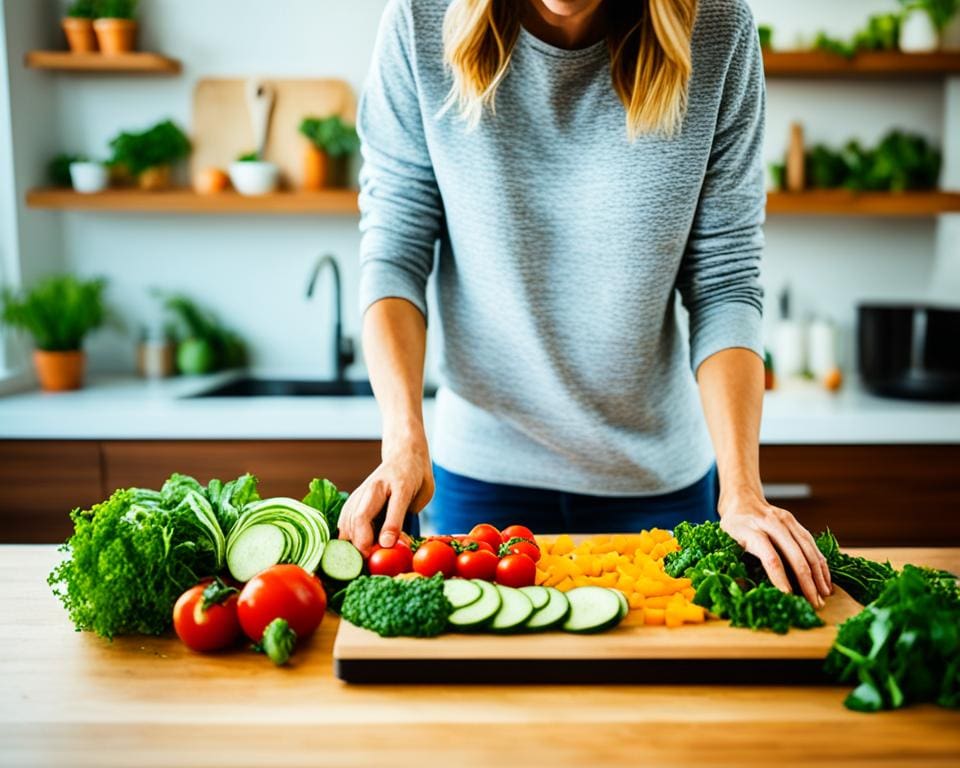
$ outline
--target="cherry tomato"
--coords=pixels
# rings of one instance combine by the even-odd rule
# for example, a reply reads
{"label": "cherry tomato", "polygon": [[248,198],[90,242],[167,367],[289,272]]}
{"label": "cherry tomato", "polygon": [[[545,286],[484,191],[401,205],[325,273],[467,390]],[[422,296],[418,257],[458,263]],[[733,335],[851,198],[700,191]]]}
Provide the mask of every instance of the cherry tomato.
{"label": "cherry tomato", "polygon": [[205,595],[205,591],[214,586],[212,582],[207,581],[191,588],[181,595],[173,608],[173,620],[176,633],[183,643],[195,651],[204,652],[224,649],[236,643],[242,633],[237,614],[237,591],[220,583],[220,589],[213,589]]}
{"label": "cherry tomato", "polygon": [[375,545],[367,562],[371,575],[379,575],[394,576],[411,571],[413,555],[408,547],[399,543],[390,548],[385,548]]}
{"label": "cherry tomato", "polygon": [[514,538],[522,538],[527,539],[534,543],[535,537],[532,531],[527,527],[520,525],[511,525],[501,531],[501,540],[503,544]]}
{"label": "cherry tomato", "polygon": [[501,559],[497,565],[496,574],[497,583],[507,586],[517,588],[534,585],[536,578],[536,566],[533,560],[523,554],[511,554]]}
{"label": "cherry tomato", "polygon": [[455,539],[455,537],[451,535],[437,535],[433,536],[427,537],[426,542],[439,542],[443,543],[448,544],[452,543]]}
{"label": "cherry tomato", "polygon": [[509,554],[522,555],[526,555],[535,563],[539,561],[541,556],[540,549],[532,541],[524,539],[511,544],[505,545]]}
{"label": "cherry tomato", "polygon": [[496,550],[491,544],[486,541],[478,540],[468,536],[461,536],[456,539],[462,546],[467,547],[472,544],[476,545],[478,550],[484,550],[493,554],[496,554]]}
{"label": "cherry tomato", "polygon": [[278,618],[285,619],[300,639],[312,634],[322,621],[326,607],[326,595],[319,579],[299,566],[291,564],[271,566],[253,577],[240,592],[237,605],[239,622],[245,634],[255,642],[259,642],[267,625]]}
{"label": "cherry tomato", "polygon": [[479,542],[487,542],[495,553],[502,541],[500,532],[497,528],[489,524],[478,524],[472,528],[468,535],[470,538]]}
{"label": "cherry tomato", "polygon": [[446,579],[451,577],[456,573],[457,556],[452,547],[442,541],[427,541],[419,547],[413,558],[412,564],[414,572],[429,577],[441,572]]}
{"label": "cherry tomato", "polygon": [[483,549],[462,552],[457,558],[456,565],[457,576],[467,579],[479,579],[492,582],[496,576],[499,559],[493,553]]}

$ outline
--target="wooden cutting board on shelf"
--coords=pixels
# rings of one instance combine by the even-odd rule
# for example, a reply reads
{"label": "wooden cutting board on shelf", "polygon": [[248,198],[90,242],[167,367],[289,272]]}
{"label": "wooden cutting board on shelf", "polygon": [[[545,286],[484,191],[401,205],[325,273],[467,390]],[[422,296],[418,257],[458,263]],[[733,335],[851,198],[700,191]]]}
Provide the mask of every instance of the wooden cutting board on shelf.
{"label": "wooden cutting board on shelf", "polygon": [[785,635],[730,627],[728,621],[712,620],[703,624],[669,628],[662,626],[625,626],[597,635],[580,635],[557,632],[529,635],[445,634],[435,638],[381,638],[374,633],[341,620],[334,647],[335,672],[341,680],[360,683],[463,682],[536,682],[540,683],[609,682],[696,682],[811,683],[821,680],[821,665],[835,638],[837,625],[859,612],[862,606],[838,588],[820,612],[826,626],[809,630],[792,630]]}
{"label": "wooden cutting board on shelf", "polygon": [[[339,115],[346,123],[354,124],[356,116],[356,99],[351,87],[346,81],[335,79],[277,79],[260,77],[254,79],[270,87],[275,95],[270,121],[264,159],[278,164],[281,171],[281,186],[286,189],[299,188],[302,178],[302,160],[306,141],[297,130],[303,118]],[[247,88],[250,79],[201,79],[196,84],[193,97],[193,109],[191,175],[207,167],[227,168],[238,156],[256,149],[255,128],[248,103]]]}

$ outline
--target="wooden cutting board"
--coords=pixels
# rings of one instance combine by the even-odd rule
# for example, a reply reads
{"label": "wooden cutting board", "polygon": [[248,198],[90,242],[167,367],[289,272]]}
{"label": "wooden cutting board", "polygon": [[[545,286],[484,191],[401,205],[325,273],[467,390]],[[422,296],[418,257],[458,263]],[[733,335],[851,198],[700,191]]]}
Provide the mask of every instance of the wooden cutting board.
{"label": "wooden cutting board", "polygon": [[[288,189],[300,187],[302,179],[302,161],[306,141],[297,130],[303,118],[339,115],[346,122],[354,124],[356,116],[355,95],[347,82],[335,79],[287,79],[255,78],[271,87],[275,93],[264,159],[279,164],[281,172],[281,186]],[[246,94],[247,79],[201,79],[196,84],[193,97],[193,110],[191,174],[208,167],[227,168],[238,156],[256,149],[254,131]]]}
{"label": "wooden cutting board", "polygon": [[822,662],[833,642],[838,625],[862,609],[848,594],[837,588],[821,613],[825,626],[809,630],[792,630],[785,635],[730,627],[727,621],[716,620],[674,628],[662,626],[630,626],[595,635],[578,635],[558,632],[530,635],[446,634],[435,638],[384,638],[342,620],[333,649],[337,676],[349,682],[773,682],[810,682],[819,679]]}

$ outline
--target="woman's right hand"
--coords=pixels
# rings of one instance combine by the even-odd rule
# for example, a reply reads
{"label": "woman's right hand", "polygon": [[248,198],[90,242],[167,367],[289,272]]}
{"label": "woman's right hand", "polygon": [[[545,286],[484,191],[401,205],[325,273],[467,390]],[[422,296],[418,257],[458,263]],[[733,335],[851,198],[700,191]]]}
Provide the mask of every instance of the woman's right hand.
{"label": "woman's right hand", "polygon": [[351,541],[366,557],[372,547],[376,533],[373,529],[373,522],[386,505],[385,523],[379,533],[378,543],[383,547],[391,547],[397,542],[407,512],[419,513],[431,499],[434,491],[434,480],[426,437],[421,430],[399,437],[383,438],[381,465],[353,492],[344,505],[339,520],[339,537]]}

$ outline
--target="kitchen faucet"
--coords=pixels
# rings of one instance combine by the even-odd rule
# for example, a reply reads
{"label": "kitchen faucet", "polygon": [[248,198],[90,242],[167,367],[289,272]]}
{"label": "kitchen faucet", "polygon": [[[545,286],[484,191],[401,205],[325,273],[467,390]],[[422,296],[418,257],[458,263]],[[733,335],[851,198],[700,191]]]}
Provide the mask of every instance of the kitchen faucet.
{"label": "kitchen faucet", "polygon": [[354,344],[352,339],[343,335],[342,324],[342,313],[341,280],[339,267],[336,258],[329,253],[318,258],[312,270],[306,293],[307,299],[312,298],[319,276],[324,266],[328,265],[332,268],[333,277],[335,320],[333,346],[334,368],[337,381],[345,381],[345,369],[355,360]]}

